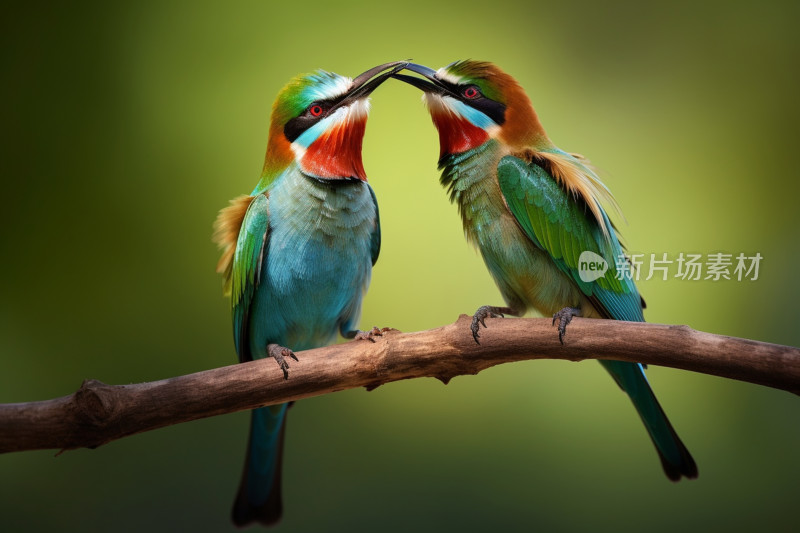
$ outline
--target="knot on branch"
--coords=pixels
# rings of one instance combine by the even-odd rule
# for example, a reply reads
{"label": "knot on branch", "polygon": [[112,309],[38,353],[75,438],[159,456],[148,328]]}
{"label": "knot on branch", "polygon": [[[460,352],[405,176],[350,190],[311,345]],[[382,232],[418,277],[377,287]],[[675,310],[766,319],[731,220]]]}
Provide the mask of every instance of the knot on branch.
{"label": "knot on branch", "polygon": [[108,385],[98,380],[86,379],[74,395],[75,416],[83,427],[87,425],[102,428],[107,426],[116,413],[118,404],[115,391],[116,387]]}

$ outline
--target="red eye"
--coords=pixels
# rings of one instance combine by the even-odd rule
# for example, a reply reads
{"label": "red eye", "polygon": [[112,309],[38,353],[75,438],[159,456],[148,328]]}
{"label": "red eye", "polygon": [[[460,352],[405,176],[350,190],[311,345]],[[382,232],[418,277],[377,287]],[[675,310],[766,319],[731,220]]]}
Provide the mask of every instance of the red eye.
{"label": "red eye", "polygon": [[464,97],[471,99],[477,98],[480,94],[476,87],[472,86],[468,86],[463,92]]}
{"label": "red eye", "polygon": [[316,104],[312,105],[309,109],[310,114],[315,117],[319,116],[323,113],[323,109],[320,105]]}

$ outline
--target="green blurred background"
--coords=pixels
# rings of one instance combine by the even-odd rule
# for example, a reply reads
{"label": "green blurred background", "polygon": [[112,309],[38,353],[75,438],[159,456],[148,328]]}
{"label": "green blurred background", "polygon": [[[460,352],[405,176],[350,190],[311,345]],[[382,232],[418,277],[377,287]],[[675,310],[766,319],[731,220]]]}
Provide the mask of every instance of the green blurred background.
{"label": "green blurred background", "polygon": [[[588,155],[614,192],[628,219],[622,229],[631,250],[647,253],[762,253],[758,282],[640,281],[650,321],[799,346],[796,301],[800,287],[797,218],[800,31],[798,2],[643,3],[462,1],[454,2],[353,3],[188,2],[66,3],[55,7],[22,1],[6,4],[0,26],[3,81],[0,91],[3,190],[0,230],[0,402],[34,401],[69,394],[87,377],[119,385],[163,378],[234,363],[229,314],[214,267],[219,254],[209,239],[215,214],[231,197],[251,191],[261,171],[271,100],[292,75],[320,67],[353,76],[380,62],[408,58],[436,67],[460,58],[492,59],[526,87],[551,138],[562,148]],[[505,365],[443,385],[432,378],[395,383],[369,393],[358,389],[300,402],[290,413],[284,479],[285,531],[487,531],[740,531],[793,529],[800,486],[800,402],[787,392],[666,368],[650,368],[649,377],[665,409],[700,465],[698,481],[669,483],[639,420],[626,398],[595,362],[537,361]],[[238,413],[133,436],[94,450],[28,452],[0,456],[0,531],[227,531],[229,511],[242,467],[248,414]],[[463,239],[458,216],[438,184],[436,135],[415,89],[392,81],[376,92],[364,147],[364,164],[380,202],[384,245],[365,304],[362,326],[389,325],[407,331],[437,327],[500,298],[480,259]]]}

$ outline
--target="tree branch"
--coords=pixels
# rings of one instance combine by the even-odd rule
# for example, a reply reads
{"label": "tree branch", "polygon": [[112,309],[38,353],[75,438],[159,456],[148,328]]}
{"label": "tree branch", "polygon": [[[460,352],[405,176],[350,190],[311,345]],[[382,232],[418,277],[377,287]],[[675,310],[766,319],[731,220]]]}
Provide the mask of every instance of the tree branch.
{"label": "tree branch", "polygon": [[433,376],[447,383],[453,376],[477,373],[497,364],[530,359],[614,359],[684,369],[764,385],[800,394],[800,349],[796,348],[694,331],[690,327],[578,318],[571,323],[563,347],[549,319],[489,319],[477,346],[468,330],[471,318],[463,314],[456,323],[430,330],[410,333],[387,332],[375,342],[356,341],[297,353],[301,362],[293,362],[287,381],[271,359],[248,362],[148,383],[113,386],[87,379],[75,394],[46,401],[0,405],[0,453],[52,448],[64,450],[98,446],[123,437],[182,422],[364,386],[369,390],[390,381]]}

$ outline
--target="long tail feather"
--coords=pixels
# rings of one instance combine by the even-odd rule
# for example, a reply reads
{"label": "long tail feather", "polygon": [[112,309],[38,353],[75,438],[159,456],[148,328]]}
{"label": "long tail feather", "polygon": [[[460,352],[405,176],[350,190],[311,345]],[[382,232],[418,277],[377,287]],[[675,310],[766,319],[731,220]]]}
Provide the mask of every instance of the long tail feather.
{"label": "long tail feather", "polygon": [[663,468],[668,478],[673,481],[678,481],[684,476],[690,479],[696,478],[699,473],[695,462],[688,450],[678,436],[656,398],[649,385],[641,365],[634,363],[600,360],[601,364],[610,372],[618,384],[630,397],[646,428],[659,454]]}
{"label": "long tail feather", "polygon": [[232,513],[232,520],[236,526],[242,527],[252,522],[258,522],[267,526],[275,524],[280,520],[282,513],[281,482],[281,470],[284,441],[286,411],[288,404],[258,408],[251,412],[251,427],[246,460],[244,470]]}

